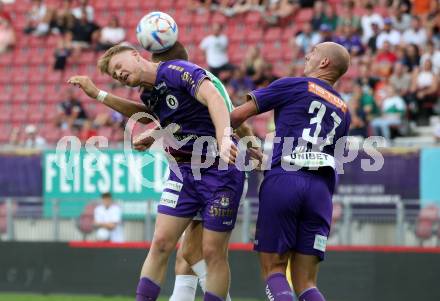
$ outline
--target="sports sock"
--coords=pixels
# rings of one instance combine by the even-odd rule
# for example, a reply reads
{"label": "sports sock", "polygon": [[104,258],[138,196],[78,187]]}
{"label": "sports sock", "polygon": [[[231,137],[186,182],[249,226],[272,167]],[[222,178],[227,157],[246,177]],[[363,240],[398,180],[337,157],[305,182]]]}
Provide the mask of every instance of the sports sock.
{"label": "sports sock", "polygon": [[[200,260],[195,264],[191,266],[192,269],[199,279],[199,284],[203,292],[206,292],[206,284],[207,268],[205,260]],[[228,294],[225,300],[226,301],[231,301],[231,299],[229,293]]]}
{"label": "sports sock", "polygon": [[219,297],[216,295],[209,292],[205,292],[203,301],[224,301],[224,299],[220,297]]}
{"label": "sports sock", "polygon": [[191,266],[192,269],[199,279],[199,283],[202,290],[204,293],[206,290],[206,284],[207,268],[206,263],[204,260],[200,260],[195,264]]}
{"label": "sports sock", "polygon": [[195,299],[196,292],[198,280],[198,277],[193,275],[176,275],[173,293],[171,297],[170,296],[170,301],[194,301]]}
{"label": "sports sock", "polygon": [[136,301],[156,301],[159,295],[160,291],[160,286],[148,278],[146,277],[142,277],[139,281],[136,292]]}
{"label": "sports sock", "polygon": [[266,280],[266,294],[268,299],[274,301],[294,301],[294,296],[292,290],[288,283],[285,275],[281,273],[276,273],[270,275]]}
{"label": "sports sock", "polygon": [[325,299],[324,297],[316,287],[312,287],[302,292],[299,296],[299,301],[325,301]]}

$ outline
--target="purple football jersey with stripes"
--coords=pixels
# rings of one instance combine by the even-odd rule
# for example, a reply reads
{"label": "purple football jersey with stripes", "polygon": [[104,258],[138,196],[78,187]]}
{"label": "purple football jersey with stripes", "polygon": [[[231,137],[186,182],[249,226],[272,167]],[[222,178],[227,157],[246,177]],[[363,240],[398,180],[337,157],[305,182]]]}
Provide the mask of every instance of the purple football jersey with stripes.
{"label": "purple football jersey with stripes", "polygon": [[334,156],[335,143],[339,138],[347,135],[351,118],[347,106],[339,94],[327,83],[316,78],[309,78],[305,77],[299,78],[287,77],[275,81],[266,88],[256,90],[248,93],[257,106],[258,114],[274,109],[276,132],[276,137],[280,137],[280,142],[274,141],[274,148],[272,160],[272,167],[280,163],[282,156],[297,152],[301,153],[309,151],[320,152]]}
{"label": "purple football jersey with stripes", "polygon": [[204,136],[210,136],[215,138],[215,128],[213,124],[207,107],[200,103],[195,97],[200,86],[203,80],[209,78],[204,70],[200,67],[190,62],[182,60],[173,60],[160,63],[157,72],[157,77],[152,91],[142,93],[141,99],[148,109],[152,111],[159,120],[162,127],[164,128],[173,123],[178,125],[178,129],[174,136],[176,139],[181,140],[190,137],[192,138],[183,147],[178,150],[169,151],[173,155],[190,155],[192,151],[194,141],[199,137]]}

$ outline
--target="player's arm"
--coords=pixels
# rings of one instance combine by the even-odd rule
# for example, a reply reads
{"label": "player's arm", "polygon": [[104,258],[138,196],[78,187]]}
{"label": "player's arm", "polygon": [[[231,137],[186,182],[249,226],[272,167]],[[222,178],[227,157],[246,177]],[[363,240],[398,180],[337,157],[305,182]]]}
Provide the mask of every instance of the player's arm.
{"label": "player's arm", "polygon": [[237,107],[231,112],[230,116],[231,122],[231,126],[235,129],[239,128],[247,119],[259,113],[258,112],[258,111],[254,101],[248,101],[243,104]]}
{"label": "player's arm", "polygon": [[[98,99],[98,94],[99,96],[101,90],[99,90],[88,76],[72,76],[68,81],[68,83],[80,87],[89,97],[100,100],[103,104],[129,118],[131,118],[134,114],[139,113],[150,113],[146,107],[143,104],[133,101],[102,91],[101,98],[102,99]],[[145,117],[141,117],[138,121],[142,123],[147,124],[153,120]]]}
{"label": "player's arm", "polygon": [[230,120],[229,113],[222,97],[210,80],[204,79],[199,86],[195,96],[198,101],[207,106],[216,131],[216,137],[220,152],[221,157],[227,162],[234,162],[237,154],[237,149],[231,140],[232,130],[230,127]]}

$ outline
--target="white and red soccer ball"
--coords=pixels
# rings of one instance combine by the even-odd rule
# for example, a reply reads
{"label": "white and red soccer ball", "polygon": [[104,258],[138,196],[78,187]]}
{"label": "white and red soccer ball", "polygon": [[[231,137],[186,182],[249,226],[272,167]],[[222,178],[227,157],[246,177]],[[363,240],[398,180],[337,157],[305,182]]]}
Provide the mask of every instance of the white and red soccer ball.
{"label": "white and red soccer ball", "polygon": [[161,53],[171,48],[177,40],[178,36],[178,28],[177,24],[172,17],[165,13],[161,12],[151,12],[143,17],[139,22],[136,29],[136,33],[137,39],[143,48],[153,53]]}

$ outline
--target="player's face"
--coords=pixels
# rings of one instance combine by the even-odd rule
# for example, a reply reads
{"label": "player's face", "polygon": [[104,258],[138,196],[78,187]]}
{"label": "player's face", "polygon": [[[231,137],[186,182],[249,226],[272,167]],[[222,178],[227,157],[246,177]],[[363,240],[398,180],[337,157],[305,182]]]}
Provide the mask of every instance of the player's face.
{"label": "player's face", "polygon": [[142,69],[139,54],[135,51],[124,51],[113,56],[110,61],[108,70],[110,75],[116,80],[120,82],[124,85],[135,87],[140,85],[140,77]]}
{"label": "player's face", "polygon": [[312,49],[305,57],[305,63],[304,72],[305,76],[309,76],[311,72],[312,72],[319,68],[320,62],[321,64],[322,57],[317,46],[316,46],[312,48]]}

